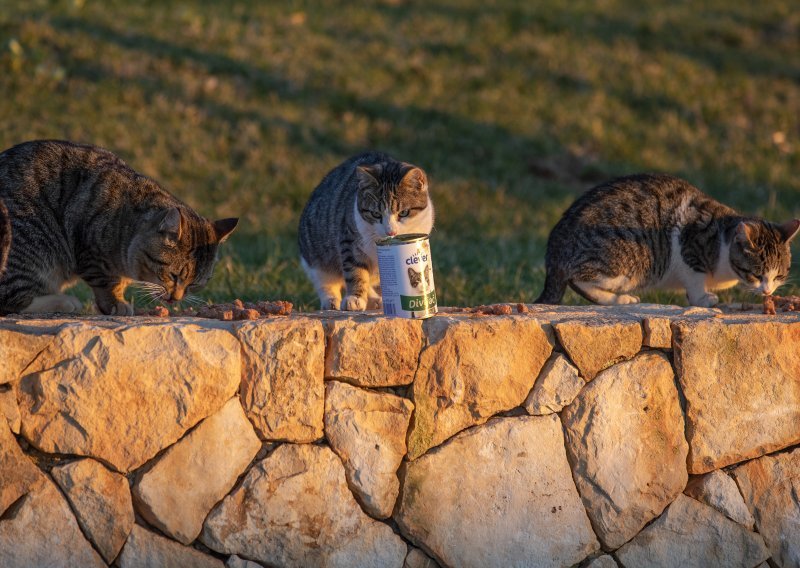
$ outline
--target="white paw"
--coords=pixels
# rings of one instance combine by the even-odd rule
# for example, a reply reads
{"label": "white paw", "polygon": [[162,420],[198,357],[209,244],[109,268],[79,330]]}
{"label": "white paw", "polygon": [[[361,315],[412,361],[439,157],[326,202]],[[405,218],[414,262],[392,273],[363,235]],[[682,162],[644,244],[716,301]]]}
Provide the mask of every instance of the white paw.
{"label": "white paw", "polygon": [[66,297],[71,305],[71,313],[77,313],[83,311],[84,307],[82,303],[79,299],[72,296],[66,296]]}
{"label": "white paw", "polygon": [[631,304],[636,304],[640,302],[640,298],[632,295],[622,294],[617,297],[616,304],[620,305]]}
{"label": "white paw", "polygon": [[719,298],[716,294],[710,293],[706,293],[698,298],[690,299],[690,304],[694,306],[703,307],[709,308],[714,306],[719,303]]}
{"label": "white paw", "polygon": [[366,309],[367,302],[366,298],[353,295],[347,295],[342,301],[342,309],[348,311],[362,311]]}
{"label": "white paw", "polygon": [[341,302],[340,298],[331,296],[329,297],[321,299],[321,310],[339,310]]}

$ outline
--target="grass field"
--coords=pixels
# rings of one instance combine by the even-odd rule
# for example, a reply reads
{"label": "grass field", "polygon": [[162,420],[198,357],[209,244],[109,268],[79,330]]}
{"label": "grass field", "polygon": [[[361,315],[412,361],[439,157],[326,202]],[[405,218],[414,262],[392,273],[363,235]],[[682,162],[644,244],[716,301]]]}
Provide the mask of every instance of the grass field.
{"label": "grass field", "polygon": [[[438,215],[432,242],[440,304],[452,305],[533,300],[542,285],[544,247],[548,232],[575,196],[603,178],[640,171],[661,171],[681,175],[736,209],[780,221],[800,213],[800,12],[789,1],[735,2],[716,0],[704,2],[451,0],[443,2],[389,0],[363,3],[332,1],[215,2],[2,0],[0,22],[0,147],[35,138],[64,138],[106,146],[208,216],[242,216],[243,223],[226,248],[207,296],[212,299],[290,299],[303,308],[316,308],[316,299],[297,262],[296,225],[304,202],[322,175],[345,158],[365,148],[380,148],[427,170]],[[685,302],[679,294],[647,294],[650,301]]]}

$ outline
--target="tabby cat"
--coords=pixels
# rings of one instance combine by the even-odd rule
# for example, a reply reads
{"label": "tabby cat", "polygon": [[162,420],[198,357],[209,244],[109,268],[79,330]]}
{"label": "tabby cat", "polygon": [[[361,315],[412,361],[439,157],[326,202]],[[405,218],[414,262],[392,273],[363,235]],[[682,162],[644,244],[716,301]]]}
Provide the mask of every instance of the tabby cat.
{"label": "tabby cat", "polygon": [[75,312],[83,308],[77,299],[61,292],[80,277],[92,288],[97,306],[103,314],[131,315],[134,311],[123,295],[126,286],[133,281],[142,281],[156,287],[159,298],[168,302],[181,300],[185,294],[203,287],[211,276],[219,244],[227,238],[237,225],[237,218],[212,222],[202,217],[150,179],[134,171],[111,152],[92,146],[60,141],[34,141],[18,145],[0,154],[0,200],[4,201],[9,213],[12,236],[5,274],[0,277],[0,314],[19,312]]}
{"label": "tabby cat", "polygon": [[709,307],[718,303],[718,297],[711,291],[729,288],[741,282],[756,292],[770,294],[787,280],[790,264],[790,242],[800,229],[800,219],[777,224],[753,217],[746,217],[707,196],[686,181],[671,176],[645,174],[619,178],[587,191],[568,208],[549,236],[546,255],[546,279],[544,289],[536,303],[559,304],[568,285],[588,300],[602,304],[631,304],[640,300],[629,292],[648,288],[685,289],[690,305]]}
{"label": "tabby cat", "polygon": [[[434,209],[429,195],[427,178],[423,170],[410,164],[398,161],[381,152],[366,152],[349,159],[327,174],[312,194],[301,215],[299,230],[299,245],[302,265],[315,287],[323,309],[362,310],[380,305],[379,282],[376,242],[385,237],[408,233],[430,233],[434,219]],[[343,287],[347,293],[342,300]]]}
{"label": "tabby cat", "polygon": [[4,272],[11,243],[11,231],[10,220],[7,209],[3,201],[0,199],[0,276],[1,278]]}

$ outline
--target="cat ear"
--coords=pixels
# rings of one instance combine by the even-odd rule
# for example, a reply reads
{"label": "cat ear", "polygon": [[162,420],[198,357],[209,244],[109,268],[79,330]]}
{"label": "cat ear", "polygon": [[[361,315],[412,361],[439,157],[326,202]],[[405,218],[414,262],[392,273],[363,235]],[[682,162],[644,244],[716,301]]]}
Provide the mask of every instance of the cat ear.
{"label": "cat ear", "polygon": [[755,229],[751,225],[746,222],[742,221],[737,226],[735,232],[735,240],[741,244],[747,246],[752,247],[753,245],[752,239],[754,234]]}
{"label": "cat ear", "polygon": [[420,191],[427,191],[428,185],[427,177],[424,171],[420,168],[408,165],[412,168],[406,172],[401,181],[401,185]]}
{"label": "cat ear", "polygon": [[418,275],[420,274],[415,270],[413,268],[409,267],[407,270],[408,276],[411,277]]}
{"label": "cat ear", "polygon": [[181,236],[182,218],[181,211],[177,208],[171,208],[163,213],[158,225],[158,232],[168,238],[175,241],[179,241]]}
{"label": "cat ear", "polygon": [[372,165],[363,165],[357,167],[357,174],[359,178],[361,187],[377,185],[379,176],[381,175],[382,167],[379,163]]}
{"label": "cat ear", "polygon": [[239,219],[237,218],[227,218],[225,219],[214,221],[214,227],[218,243],[221,243],[225,241],[238,225]]}
{"label": "cat ear", "polygon": [[784,241],[788,243],[795,237],[800,229],[800,219],[794,219],[782,224],[778,227]]}

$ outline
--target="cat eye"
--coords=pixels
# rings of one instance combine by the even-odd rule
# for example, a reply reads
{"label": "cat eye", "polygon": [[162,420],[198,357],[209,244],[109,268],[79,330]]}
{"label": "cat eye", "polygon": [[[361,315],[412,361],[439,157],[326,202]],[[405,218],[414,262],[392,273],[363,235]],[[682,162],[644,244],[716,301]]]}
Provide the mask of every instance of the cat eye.
{"label": "cat eye", "polygon": [[398,215],[399,218],[404,218],[409,216],[410,212],[409,208],[404,210],[402,210]]}
{"label": "cat eye", "polygon": [[170,273],[170,277],[172,281],[177,283],[178,279],[178,275],[174,273]]}
{"label": "cat eye", "polygon": [[382,218],[382,214],[377,212],[371,211],[373,212],[370,212],[372,217],[375,219],[380,221]]}

